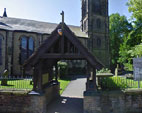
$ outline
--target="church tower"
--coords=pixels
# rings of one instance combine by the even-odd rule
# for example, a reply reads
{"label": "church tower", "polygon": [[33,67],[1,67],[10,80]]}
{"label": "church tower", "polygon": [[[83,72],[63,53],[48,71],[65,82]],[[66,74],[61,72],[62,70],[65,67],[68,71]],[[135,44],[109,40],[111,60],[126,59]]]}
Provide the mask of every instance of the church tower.
{"label": "church tower", "polygon": [[105,65],[105,67],[109,68],[110,59],[109,56],[109,34],[108,36],[109,30],[109,25],[108,8],[108,0],[82,0],[82,16],[81,25],[82,31],[87,33],[89,37],[87,46],[89,49],[95,56],[97,58]]}

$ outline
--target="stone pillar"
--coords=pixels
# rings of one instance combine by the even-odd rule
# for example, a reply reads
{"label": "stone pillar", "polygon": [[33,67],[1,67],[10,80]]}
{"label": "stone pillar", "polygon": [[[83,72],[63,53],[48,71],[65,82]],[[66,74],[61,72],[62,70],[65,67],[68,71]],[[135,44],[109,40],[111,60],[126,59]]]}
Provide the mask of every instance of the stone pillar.
{"label": "stone pillar", "polygon": [[101,98],[100,94],[96,91],[85,91],[84,94],[84,102],[83,100],[84,104],[83,102],[84,113],[102,113],[101,106],[101,100],[100,102]]}
{"label": "stone pillar", "polygon": [[96,68],[93,68],[89,65],[87,65],[87,76],[88,74],[87,78],[86,89],[86,91],[96,91],[97,90],[96,87]]}
{"label": "stone pillar", "polygon": [[98,96],[98,94],[96,86],[96,68],[94,67],[89,66],[91,65],[87,65],[87,74],[88,74],[86,86],[86,91],[84,93],[84,102],[83,100],[84,104],[83,103],[84,107],[84,113],[101,113],[100,102],[100,96]]}

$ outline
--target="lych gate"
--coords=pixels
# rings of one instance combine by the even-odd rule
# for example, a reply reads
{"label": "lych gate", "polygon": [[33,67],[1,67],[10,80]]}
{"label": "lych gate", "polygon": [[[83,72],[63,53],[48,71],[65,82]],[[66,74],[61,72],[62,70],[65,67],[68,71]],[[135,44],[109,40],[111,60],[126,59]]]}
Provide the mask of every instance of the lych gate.
{"label": "lych gate", "polygon": [[[87,79],[86,90],[95,90],[96,88],[96,69],[98,69],[102,68],[102,64],[98,62],[94,56],[88,51],[74,34],[64,22],[61,22],[57,27],[52,33],[44,42],[33,54],[29,59],[25,62],[24,67],[25,70],[29,70],[33,69],[34,73],[33,76],[33,80],[34,86],[33,90],[41,92],[45,88],[54,82],[55,83],[53,84],[58,83],[57,76],[58,71],[57,66],[57,62],[61,60],[86,60],[87,62],[87,69],[89,77],[88,75]],[[55,67],[55,79],[53,82],[53,67]]]}

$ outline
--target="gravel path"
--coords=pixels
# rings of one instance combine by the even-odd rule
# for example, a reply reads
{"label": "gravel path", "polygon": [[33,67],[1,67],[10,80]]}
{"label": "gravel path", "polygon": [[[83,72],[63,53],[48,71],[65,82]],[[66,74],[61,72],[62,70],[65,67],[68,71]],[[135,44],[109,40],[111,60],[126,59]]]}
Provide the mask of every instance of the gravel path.
{"label": "gravel path", "polygon": [[49,105],[47,109],[47,113],[83,113],[83,93],[85,90],[86,78],[82,76],[78,76],[74,78],[70,83],[63,93],[59,99],[53,102]]}

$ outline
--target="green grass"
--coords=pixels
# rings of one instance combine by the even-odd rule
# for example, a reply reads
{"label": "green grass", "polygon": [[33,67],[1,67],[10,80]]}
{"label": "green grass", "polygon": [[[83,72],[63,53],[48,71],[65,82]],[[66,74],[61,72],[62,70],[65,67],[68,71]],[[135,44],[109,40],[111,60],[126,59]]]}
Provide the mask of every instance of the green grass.
{"label": "green grass", "polygon": [[67,87],[71,80],[69,79],[61,79],[59,80],[60,84],[60,87],[61,91],[60,89],[60,94],[62,94],[66,87]]}
{"label": "green grass", "polygon": [[[124,77],[117,76],[116,78],[116,76],[114,77],[103,78],[101,81],[101,85],[102,89],[106,89],[110,90],[121,89],[134,88],[138,88],[138,81],[135,81],[131,79],[127,79]],[[140,88],[142,88],[142,82],[140,82]]]}
{"label": "green grass", "polygon": [[[12,89],[17,90],[32,90],[33,86],[34,85],[30,85],[30,81],[32,81],[30,79],[26,80],[28,79],[25,79],[21,80],[8,80],[7,82],[7,86],[5,86],[1,85],[1,79],[0,82],[0,89],[4,89],[9,90],[11,89],[14,90]],[[62,93],[70,82],[70,79],[60,79],[59,82],[60,82],[60,86],[61,90],[60,89],[60,94],[62,94]]]}
{"label": "green grass", "polygon": [[8,80],[7,82],[7,86],[5,86],[1,85],[1,79],[0,82],[0,89],[16,89],[14,90],[20,89],[25,90],[23,89],[27,90],[26,89],[32,90],[33,86],[34,85],[30,85],[30,81],[32,80],[27,79],[29,80],[24,79],[22,80]]}

